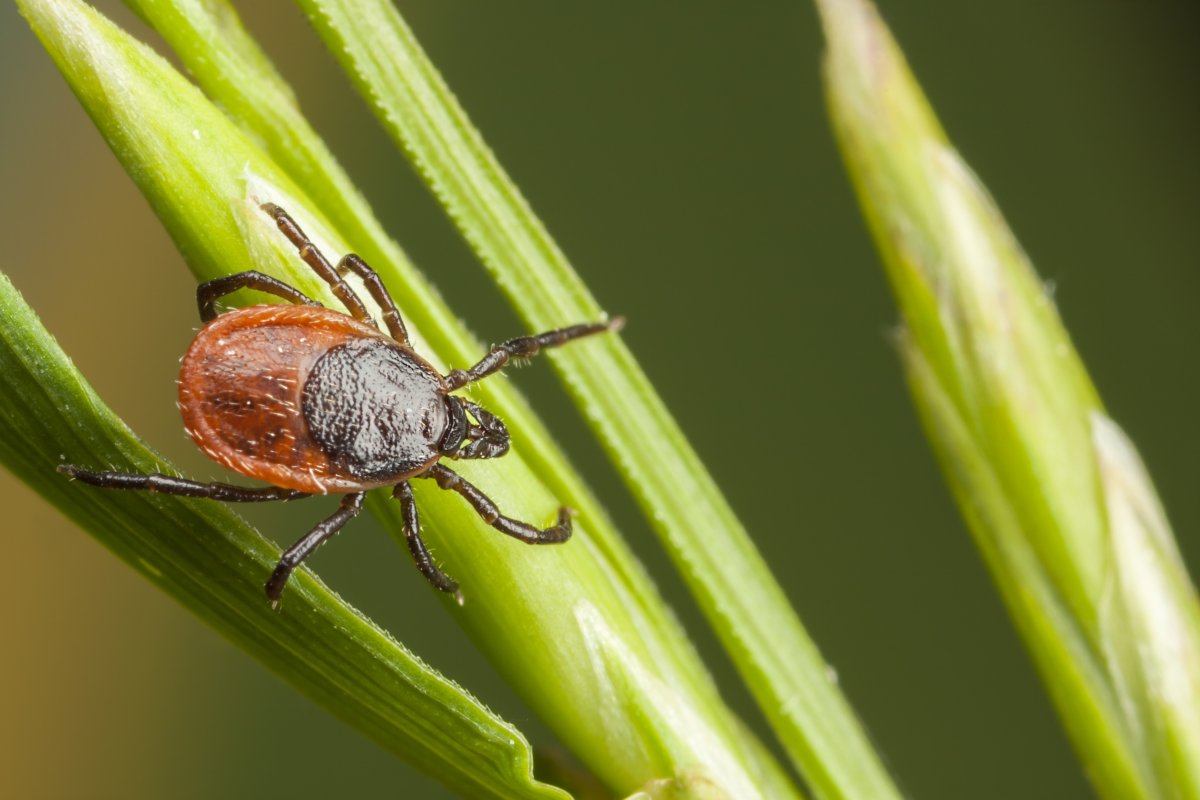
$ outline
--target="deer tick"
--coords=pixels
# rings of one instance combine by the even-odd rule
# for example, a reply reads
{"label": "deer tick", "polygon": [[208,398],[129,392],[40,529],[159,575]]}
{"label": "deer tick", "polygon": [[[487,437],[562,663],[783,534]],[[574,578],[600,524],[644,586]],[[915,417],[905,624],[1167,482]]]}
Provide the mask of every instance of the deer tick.
{"label": "deer tick", "polygon": [[[544,529],[504,516],[485,494],[442,463],[443,459],[486,459],[505,455],[511,443],[506,426],[495,415],[453,392],[503,369],[511,359],[532,357],[543,349],[621,327],[621,318],[518,337],[493,347],[474,367],[442,375],[412,349],[402,318],[378,275],[359,257],[349,253],[333,267],[284,209],[270,203],[261,206],[350,314],[328,309],[292,287],[258,271],[246,271],[200,284],[196,296],[203,325],[183,359],[179,381],[179,405],[186,430],[204,453],[235,472],[271,484],[260,488],[191,481],[159,473],[139,474],[91,471],[74,465],[60,465],[58,471],[96,487],[141,490],[230,502],[289,500],[315,495],[342,494],[339,508],[285,551],[265,586],[267,597],[277,603],[293,570],[360,512],[366,490],[390,486],[401,505],[404,533],[416,566],[436,588],[462,599],[456,582],[436,566],[421,537],[410,479],[429,479],[461,495],[489,526],[528,544],[562,543],[571,536],[570,510],[560,507],[556,524]],[[279,296],[293,305],[259,305],[218,313],[215,301],[241,288]],[[344,279],[348,272],[358,276],[381,311],[389,336],[380,332],[362,300]]]}

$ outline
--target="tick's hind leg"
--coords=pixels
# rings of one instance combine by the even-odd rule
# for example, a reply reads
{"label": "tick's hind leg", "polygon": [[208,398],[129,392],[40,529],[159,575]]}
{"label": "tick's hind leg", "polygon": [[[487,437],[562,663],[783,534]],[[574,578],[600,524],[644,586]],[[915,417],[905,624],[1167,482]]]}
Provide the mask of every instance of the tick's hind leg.
{"label": "tick's hind leg", "polygon": [[411,486],[405,481],[396,485],[392,496],[400,501],[404,533],[411,553],[417,567],[431,584],[441,591],[454,594],[460,606],[463,599],[457,583],[438,568],[433,561],[431,555],[420,536],[418,512]]}
{"label": "tick's hind leg", "polygon": [[363,492],[344,495],[338,511],[317,525],[285,552],[265,586],[266,593],[273,605],[277,605],[288,580],[295,569],[322,544],[334,535],[361,511],[364,496]]}
{"label": "tick's hind leg", "polygon": [[608,331],[618,331],[625,322],[621,316],[604,322],[582,324],[554,330],[539,334],[518,337],[493,347],[489,353],[475,365],[468,370],[454,369],[445,377],[450,392],[503,369],[512,359],[533,357],[543,349],[557,347],[576,339]]}
{"label": "tick's hind leg", "polygon": [[196,498],[212,499],[224,502],[260,502],[297,499],[312,496],[308,493],[276,487],[244,487],[216,482],[196,482],[159,473],[96,472],[67,464],[59,464],[57,471],[89,485],[111,489],[138,490]]}
{"label": "tick's hind leg", "polygon": [[321,305],[298,290],[268,275],[255,271],[247,271],[208,281],[199,285],[197,289],[197,303],[201,320],[207,322],[218,316],[215,306],[216,300],[240,289],[252,289],[277,296],[298,305]]}
{"label": "tick's hind leg", "polygon": [[435,464],[418,477],[435,479],[440,488],[455,491],[466,499],[486,523],[506,534],[529,544],[551,544],[564,542],[570,538],[572,531],[571,518],[572,512],[564,507],[559,510],[557,525],[542,530],[531,525],[502,515],[494,502],[476,487],[448,468],[440,464]]}

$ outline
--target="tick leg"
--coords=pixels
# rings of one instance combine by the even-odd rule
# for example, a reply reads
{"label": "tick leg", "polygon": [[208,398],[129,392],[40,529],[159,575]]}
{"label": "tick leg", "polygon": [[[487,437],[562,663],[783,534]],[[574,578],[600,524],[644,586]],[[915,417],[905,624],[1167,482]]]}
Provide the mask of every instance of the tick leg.
{"label": "tick leg", "polygon": [[476,487],[448,468],[440,464],[435,464],[424,473],[415,477],[430,478],[436,480],[440,488],[455,491],[467,500],[485,522],[503,533],[530,544],[550,544],[563,542],[570,538],[572,530],[571,521],[572,512],[564,507],[560,508],[556,525],[546,529],[539,529],[531,525],[501,515],[495,503]]}
{"label": "tick leg", "polygon": [[147,473],[96,472],[65,463],[57,466],[57,471],[90,485],[102,488],[149,491],[158,493],[216,500],[224,502],[259,502],[297,499],[312,496],[308,493],[276,487],[251,488],[216,482],[203,483],[179,478],[159,473]]}
{"label": "tick leg", "polygon": [[318,524],[285,552],[265,586],[266,593],[273,605],[277,605],[286,584],[293,571],[322,544],[337,533],[345,524],[358,515],[361,509],[365,492],[344,495],[338,510],[332,515]]}
{"label": "tick leg", "polygon": [[215,302],[222,297],[240,289],[247,288],[275,295],[298,305],[318,306],[319,304],[298,290],[268,275],[255,271],[248,271],[208,281],[199,285],[197,289],[197,302],[201,320],[207,322],[215,318],[218,314],[215,308]]}
{"label": "tick leg", "polygon": [[409,344],[407,331],[394,301],[378,275],[368,264],[355,254],[347,254],[339,262],[336,268],[340,276],[352,271],[363,280],[364,285],[383,313],[383,318],[391,336],[399,343],[406,346]]}
{"label": "tick leg", "polygon": [[461,606],[462,596],[457,583],[438,568],[433,561],[429,552],[420,535],[418,512],[411,486],[406,480],[396,485],[392,496],[400,501],[404,533],[411,553],[417,567],[431,584],[441,591],[454,594]]}
{"label": "tick leg", "polygon": [[616,317],[609,321],[571,326],[535,335],[517,337],[496,346],[480,361],[468,370],[452,369],[445,379],[451,392],[503,369],[514,358],[527,358],[537,355],[542,349],[560,346],[572,340],[612,330],[619,330],[624,324],[623,317]]}
{"label": "tick leg", "polygon": [[272,216],[280,230],[298,250],[300,256],[321,278],[327,282],[336,296],[356,320],[377,327],[361,300],[350,286],[311,241],[289,214],[281,208],[271,203],[264,203],[261,208]]}

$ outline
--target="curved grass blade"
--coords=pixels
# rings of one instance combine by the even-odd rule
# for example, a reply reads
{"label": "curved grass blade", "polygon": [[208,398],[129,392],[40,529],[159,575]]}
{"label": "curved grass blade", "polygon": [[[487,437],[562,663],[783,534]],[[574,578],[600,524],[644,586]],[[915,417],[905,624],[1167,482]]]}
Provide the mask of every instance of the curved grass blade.
{"label": "curved grass blade", "polygon": [[947,139],[897,46],[873,5],[862,0],[819,0],[828,42],[826,81],[834,129],[906,324],[899,345],[918,407],[952,490],[1096,789],[1106,798],[1200,798],[1200,605],[1152,486],[1132,444],[1108,417],[1051,299],[993,202]]}
{"label": "curved grass blade", "polygon": [[0,462],[136,570],[310,698],[384,747],[469,797],[540,800],[569,797],[564,792],[532,781],[531,753],[522,735],[455,684],[432,669],[341,600],[309,573],[296,574],[282,609],[275,612],[263,597],[262,584],[278,559],[278,550],[225,506],[141,492],[106,492],[83,489],[55,471],[59,463],[102,465],[120,470],[172,472],[170,466],[150,452],[95,394],[4,275],[0,274],[0,443]]}
{"label": "curved grass blade", "polygon": [[[614,460],[792,759],[820,797],[898,797],[880,761],[770,570],[627,348],[615,337],[585,351],[553,353],[555,368]],[[530,328],[541,329],[599,315],[600,308],[483,141],[392,5],[382,0],[297,0],[339,61]]]}
{"label": "curved grass blade", "polygon": [[[645,614],[639,601],[648,595],[626,585],[631,571],[589,533],[588,520],[580,520],[570,547],[531,548],[493,533],[457,498],[417,482],[426,538],[467,590],[467,606],[454,612],[519,691],[570,747],[617,791],[630,791],[686,769],[739,798],[796,796],[783,774],[720,701],[698,664],[671,648],[679,632],[659,629],[669,613]],[[75,91],[184,254],[196,275],[207,278],[254,266],[328,302],[329,293],[312,278],[258,206],[263,200],[277,203],[292,212],[321,249],[332,255],[348,251],[344,236],[313,210],[312,203],[276,164],[166,63],[75,0],[23,0],[22,4]],[[487,490],[507,513],[538,522],[552,518],[558,501],[518,452],[499,464],[462,464],[463,475]],[[394,504],[375,498],[373,505],[395,531],[400,529]],[[598,638],[584,620],[603,619],[608,636]],[[424,349],[429,333],[412,328],[417,344],[437,361],[437,352]],[[645,712],[664,703],[677,712],[671,715]],[[629,696],[654,686],[657,696]]]}
{"label": "curved grass blade", "polygon": [[[367,203],[297,106],[294,93],[242,25],[233,7],[223,0],[124,0],[167,41],[202,88],[238,124],[253,132],[276,162],[383,278],[410,326],[425,333],[426,342],[443,364],[462,366],[473,362],[487,349],[468,330],[434,288],[383,229]],[[700,690],[710,683],[689,640],[669,613],[651,580],[622,540],[603,507],[583,482],[525,399],[508,380],[491,380],[473,386],[470,393],[487,408],[500,411],[513,436],[514,446],[558,499],[578,511],[610,565],[621,573],[621,583],[654,630],[653,638],[681,668],[694,670],[691,682]]]}

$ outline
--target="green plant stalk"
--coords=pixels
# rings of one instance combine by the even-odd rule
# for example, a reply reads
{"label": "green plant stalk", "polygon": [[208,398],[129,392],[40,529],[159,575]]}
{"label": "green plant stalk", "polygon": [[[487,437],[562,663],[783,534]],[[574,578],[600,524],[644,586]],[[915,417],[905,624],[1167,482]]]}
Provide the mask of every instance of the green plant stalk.
{"label": "green plant stalk", "polygon": [[530,748],[519,732],[352,609],[309,573],[295,575],[282,613],[273,611],[262,596],[262,580],[278,558],[278,550],[224,506],[147,493],[85,491],[55,471],[59,463],[110,465],[119,470],[172,472],[105,406],[46,331],[6,277],[0,273],[0,452],[0,462],[88,531],[117,556],[306,695],[390,751],[414,763],[466,796],[478,798],[566,798],[562,791],[532,781]]}
{"label": "green plant stalk", "polygon": [[[292,90],[242,25],[233,7],[223,0],[126,0],[126,4],[162,35],[200,85],[231,119],[255,136],[270,155],[379,274],[398,301],[410,327],[429,334],[422,352],[433,351],[444,365],[466,366],[486,351],[381,226],[369,206],[302,113]],[[670,613],[638,560],[631,554],[603,508],[583,482],[532,409],[510,381],[499,375],[471,388],[472,395],[487,408],[502,410],[516,448],[558,500],[577,510],[610,564],[621,572],[621,584],[652,627],[654,641],[667,652],[660,656],[694,671],[690,681],[697,691],[712,693],[711,682],[684,632]],[[389,527],[398,538],[404,535],[391,516]]]}
{"label": "green plant stalk", "polygon": [[829,46],[825,72],[831,114],[840,146],[905,320],[898,344],[919,411],[963,513],[1095,786],[1107,798],[1200,798],[1200,607],[1161,508],[1135,449],[1105,411],[1044,287],[986,192],[951,146],[874,6],[862,0],[818,0]]}
{"label": "green plant stalk", "polygon": [[[571,546],[530,548],[489,530],[461,500],[417,482],[426,538],[467,591],[467,606],[455,611],[517,688],[572,749],[617,791],[630,792],[661,779],[700,775],[703,783],[737,797],[796,797],[785,778],[707,685],[697,686],[698,665],[681,663],[666,645],[675,632],[661,632],[641,611],[625,581],[629,567],[612,563],[581,520]],[[167,64],[76,0],[22,0],[21,6],[90,115],[164,223],[197,276],[208,278],[253,266],[328,302],[329,293],[301,268],[299,260],[258,207],[265,200],[287,207],[325,253],[346,252],[345,238],[312,210],[312,203],[268,157]],[[501,465],[463,464],[464,475],[486,489],[511,515],[536,521],[551,519],[558,502],[519,454],[510,454]],[[415,331],[418,343],[428,342],[436,332]]]}
{"label": "green plant stalk", "polygon": [[[797,767],[821,798],[899,796],[820,656],[749,537],[631,355],[619,339],[611,338],[584,352],[559,351],[551,355],[558,372],[619,468]],[[298,0],[323,38],[530,328],[541,329],[601,314],[598,305],[489,150],[393,6],[378,0]]]}

